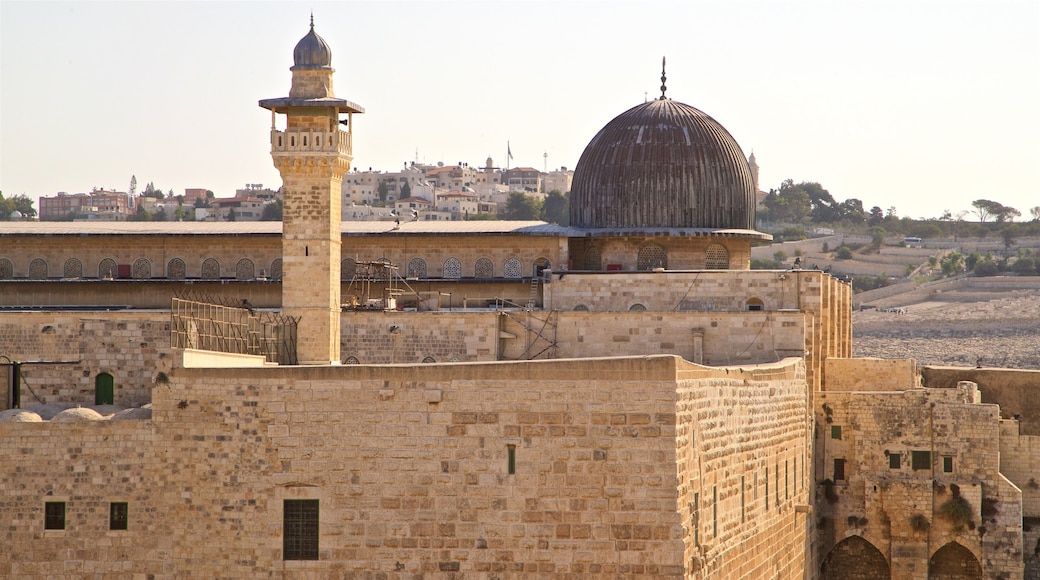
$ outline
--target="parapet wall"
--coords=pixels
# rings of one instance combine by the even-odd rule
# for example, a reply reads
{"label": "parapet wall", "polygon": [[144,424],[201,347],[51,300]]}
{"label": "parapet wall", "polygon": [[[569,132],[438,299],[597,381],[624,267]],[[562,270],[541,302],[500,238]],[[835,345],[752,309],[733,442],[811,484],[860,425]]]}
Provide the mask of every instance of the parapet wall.
{"label": "parapet wall", "polygon": [[911,359],[845,358],[829,358],[824,361],[824,391],[900,391],[918,387],[918,381],[915,361]]}
{"label": "parapet wall", "polygon": [[1022,435],[1040,436],[1040,371],[1031,370],[959,367],[924,366],[920,369],[924,385],[928,387],[943,388],[954,387],[959,381],[970,381],[977,384],[984,403],[992,403],[1000,406],[1000,413],[1003,418],[1020,417],[1020,426]]}

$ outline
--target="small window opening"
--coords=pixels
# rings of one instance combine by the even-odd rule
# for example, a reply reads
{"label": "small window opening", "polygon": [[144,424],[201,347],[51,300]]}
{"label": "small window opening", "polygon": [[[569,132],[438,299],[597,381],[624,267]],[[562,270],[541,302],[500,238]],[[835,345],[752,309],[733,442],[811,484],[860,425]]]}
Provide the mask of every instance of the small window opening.
{"label": "small window opening", "polygon": [[888,457],[889,459],[889,465],[890,469],[901,469],[901,455],[898,453],[890,453]]}
{"label": "small window opening", "polygon": [[713,523],[713,537],[716,538],[718,537],[717,519],[718,507],[717,486],[713,486],[712,491],[713,515],[712,513]]}
{"label": "small window opening", "polygon": [[842,427],[839,425],[831,425],[831,438],[839,440],[842,438]]}
{"label": "small window opening", "polygon": [[516,446],[511,444],[507,446],[508,457],[507,462],[507,466],[508,474],[516,474]]}
{"label": "small window opening", "polygon": [[66,527],[66,502],[45,502],[45,530],[64,530]]}
{"label": "small window opening", "polygon": [[764,311],[764,304],[761,299],[752,297],[746,301],[746,309],[749,311]]}
{"label": "small window opening", "polygon": [[112,502],[110,505],[110,530],[128,530],[128,502]]}
{"label": "small window opening", "polygon": [[930,451],[920,451],[916,450],[912,452],[912,469],[917,470],[926,470],[931,468],[931,458]]}
{"label": "small window opening", "polygon": [[942,461],[943,459],[943,472],[949,473],[953,471],[953,456],[943,456]]}
{"label": "small window opening", "polygon": [[845,480],[845,459],[834,459],[833,466],[834,477],[833,478],[834,481],[840,481]]}
{"label": "small window opening", "polygon": [[765,489],[764,497],[765,503],[765,509],[768,510],[769,508],[769,474],[768,465],[765,468],[765,479],[764,483]]}
{"label": "small window opening", "polygon": [[286,499],[283,506],[283,560],[318,560],[319,519],[319,500],[314,499],[292,500]]}
{"label": "small window opening", "polygon": [[741,521],[744,522],[746,521],[745,500],[745,476],[741,476],[741,480],[740,484],[741,488]]}
{"label": "small window opening", "polygon": [[785,499],[790,499],[789,476],[789,461],[785,460],[785,480],[784,484],[785,494]]}
{"label": "small window opening", "polygon": [[693,518],[694,540],[695,546],[699,546],[699,492],[695,492],[694,497],[693,514]]}

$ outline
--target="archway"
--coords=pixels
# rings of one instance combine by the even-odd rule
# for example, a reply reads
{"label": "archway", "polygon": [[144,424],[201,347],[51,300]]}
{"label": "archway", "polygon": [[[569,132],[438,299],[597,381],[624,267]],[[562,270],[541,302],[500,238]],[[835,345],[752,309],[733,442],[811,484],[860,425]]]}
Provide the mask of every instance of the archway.
{"label": "archway", "polygon": [[824,559],[821,569],[820,580],[889,580],[891,576],[889,565],[884,555],[874,546],[869,542],[858,536],[851,536],[833,546]]}
{"label": "archway", "polygon": [[965,547],[955,542],[950,542],[935,552],[929,560],[929,571],[928,576],[929,580],[981,580],[983,576],[981,565],[973,553]]}
{"label": "archway", "polygon": [[96,376],[95,383],[95,405],[109,405],[114,404],[114,380],[112,375],[108,373],[100,373]]}

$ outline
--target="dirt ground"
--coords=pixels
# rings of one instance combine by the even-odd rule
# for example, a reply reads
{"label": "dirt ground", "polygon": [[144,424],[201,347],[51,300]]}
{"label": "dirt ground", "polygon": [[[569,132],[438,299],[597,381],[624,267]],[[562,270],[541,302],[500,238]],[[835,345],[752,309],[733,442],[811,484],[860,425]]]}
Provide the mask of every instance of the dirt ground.
{"label": "dirt ground", "polygon": [[913,358],[920,364],[1040,369],[1040,291],[1018,291],[999,294],[991,299],[966,302],[926,302],[910,305],[895,311],[866,310],[853,312],[853,355],[858,357]]}

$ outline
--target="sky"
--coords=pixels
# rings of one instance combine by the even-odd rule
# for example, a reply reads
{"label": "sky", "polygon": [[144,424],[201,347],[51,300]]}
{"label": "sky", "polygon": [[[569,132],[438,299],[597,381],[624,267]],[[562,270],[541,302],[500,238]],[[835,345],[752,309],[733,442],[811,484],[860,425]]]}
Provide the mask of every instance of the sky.
{"label": "sky", "polygon": [[393,171],[410,162],[483,165],[488,155],[503,167],[508,143],[514,166],[573,169],[586,145],[614,116],[660,94],[661,57],[667,57],[667,96],[700,109],[725,126],[747,154],[756,153],[762,189],[776,188],[785,179],[820,182],[839,201],[852,198],[915,218],[970,210],[973,199],[986,198],[1020,209],[1025,220],[1040,197],[1040,1],[884,1],[641,1],[321,2],[23,2],[0,0],[0,190],[5,196],[87,192],[94,187],[126,191],[134,175],[140,192],[149,181],[164,190],[203,187],[227,198],[247,183],[281,184],[269,154],[270,113],[257,105],[260,99],[288,96],[293,47],[306,34],[312,10],[317,31],[332,47],[335,95],[362,105],[367,112],[354,120],[354,168]]}

